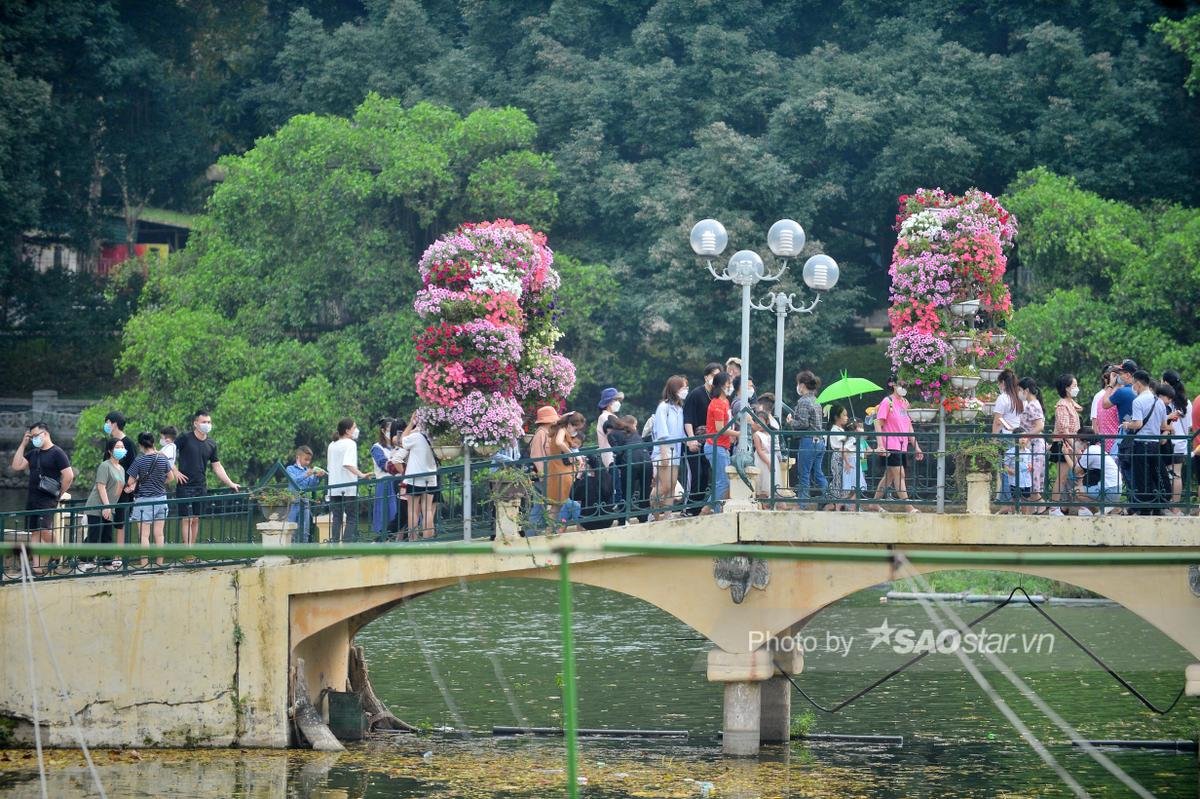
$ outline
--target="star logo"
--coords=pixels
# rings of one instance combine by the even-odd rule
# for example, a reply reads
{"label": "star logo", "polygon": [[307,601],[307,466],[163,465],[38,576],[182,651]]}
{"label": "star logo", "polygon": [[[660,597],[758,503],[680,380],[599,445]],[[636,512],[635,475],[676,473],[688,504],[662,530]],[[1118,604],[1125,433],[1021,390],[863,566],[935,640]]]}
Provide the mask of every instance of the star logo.
{"label": "star logo", "polygon": [[891,646],[892,643],[891,638],[892,634],[896,628],[890,627],[886,618],[885,618],[882,625],[867,629],[867,634],[874,636],[870,648],[872,650],[881,643]]}

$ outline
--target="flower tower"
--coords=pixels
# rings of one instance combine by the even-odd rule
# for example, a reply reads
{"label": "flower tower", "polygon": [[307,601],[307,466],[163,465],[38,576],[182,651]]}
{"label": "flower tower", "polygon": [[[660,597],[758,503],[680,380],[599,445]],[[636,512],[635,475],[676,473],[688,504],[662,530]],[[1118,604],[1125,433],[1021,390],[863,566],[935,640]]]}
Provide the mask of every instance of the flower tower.
{"label": "flower tower", "polygon": [[553,255],[542,233],[504,219],[467,224],[435,241],[423,254],[418,264],[423,284],[414,301],[414,309],[427,325],[414,339],[420,367],[415,378],[417,394],[426,405],[419,411],[424,422],[437,434],[448,433],[474,444],[499,445],[521,436],[525,406],[563,401],[575,385],[574,364],[552,349],[558,338],[556,300],[559,276],[553,268]]}
{"label": "flower tower", "polygon": [[961,196],[948,194],[939,189],[918,189],[914,194],[900,196],[896,227],[898,238],[890,268],[891,284],[889,317],[894,335],[887,350],[895,371],[923,401],[939,403],[960,418],[971,419],[995,397],[994,382],[1000,371],[1014,360],[1019,346],[1004,328],[1012,313],[1011,295],[1003,280],[1007,262],[1005,252],[1011,247],[1017,231],[1017,221],[988,193],[973,188]]}

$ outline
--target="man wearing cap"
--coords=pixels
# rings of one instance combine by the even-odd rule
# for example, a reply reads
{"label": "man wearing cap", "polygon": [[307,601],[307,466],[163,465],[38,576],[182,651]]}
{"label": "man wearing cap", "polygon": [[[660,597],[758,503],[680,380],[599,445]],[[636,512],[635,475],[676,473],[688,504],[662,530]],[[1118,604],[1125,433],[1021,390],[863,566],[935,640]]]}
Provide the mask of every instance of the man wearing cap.
{"label": "man wearing cap", "polygon": [[601,452],[601,461],[604,467],[611,467],[614,461],[613,452],[607,451],[611,446],[604,426],[606,421],[619,412],[624,395],[614,387],[608,387],[603,389],[597,406],[600,412],[596,424],[596,435],[597,445]]}

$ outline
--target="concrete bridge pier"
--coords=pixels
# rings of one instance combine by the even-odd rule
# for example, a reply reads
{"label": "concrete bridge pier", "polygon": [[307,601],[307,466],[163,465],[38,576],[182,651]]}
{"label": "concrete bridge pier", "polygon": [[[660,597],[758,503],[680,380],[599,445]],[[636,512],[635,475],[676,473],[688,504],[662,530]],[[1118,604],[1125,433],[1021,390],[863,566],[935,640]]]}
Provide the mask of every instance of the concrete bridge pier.
{"label": "concrete bridge pier", "polygon": [[772,677],[762,682],[760,690],[760,744],[787,744],[791,738],[791,709],[792,685],[786,675],[795,676],[803,671],[804,660],[802,651],[793,651],[788,653],[772,652],[775,668]]}
{"label": "concrete bridge pier", "polygon": [[[769,681],[776,672],[770,654],[765,648],[746,653],[731,653],[715,647],[708,654],[707,675],[708,681],[724,683],[723,728],[722,748],[725,754],[737,756],[753,756],[759,752],[762,733],[763,683]],[[767,700],[773,714],[769,717],[777,727],[779,702]],[[777,695],[768,691],[768,697],[777,699]]]}

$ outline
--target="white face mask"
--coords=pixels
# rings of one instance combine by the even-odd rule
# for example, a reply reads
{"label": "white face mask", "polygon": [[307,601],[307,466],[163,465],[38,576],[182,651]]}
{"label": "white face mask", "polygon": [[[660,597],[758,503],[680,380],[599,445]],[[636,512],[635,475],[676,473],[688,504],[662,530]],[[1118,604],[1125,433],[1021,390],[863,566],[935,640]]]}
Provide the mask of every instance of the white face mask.
{"label": "white face mask", "polygon": [[907,389],[902,386],[896,386],[896,394],[901,397],[905,397],[907,394]]}
{"label": "white face mask", "polygon": [[206,435],[210,433],[212,429],[212,422],[206,422],[198,425],[200,432]]}
{"label": "white face mask", "polygon": [[726,386],[724,390],[724,394],[727,396],[732,396],[733,392],[733,390],[732,386]]}
{"label": "white face mask", "polygon": [[688,392],[688,387],[681,387],[677,392],[677,398],[681,400],[686,399]]}
{"label": "white face mask", "polygon": [[1079,393],[1079,386],[1072,386],[1069,390],[1069,396],[1074,399]]}
{"label": "white face mask", "polygon": [[619,412],[621,405],[620,401],[614,401],[610,406],[610,412],[614,414]]}
{"label": "white face mask", "polygon": [[355,441],[359,440],[360,433],[359,429],[356,428],[351,431],[351,439]]}
{"label": "white face mask", "polygon": [[802,385],[797,385],[796,388],[796,392],[798,396],[804,396],[803,389]]}

